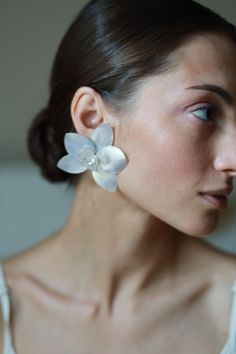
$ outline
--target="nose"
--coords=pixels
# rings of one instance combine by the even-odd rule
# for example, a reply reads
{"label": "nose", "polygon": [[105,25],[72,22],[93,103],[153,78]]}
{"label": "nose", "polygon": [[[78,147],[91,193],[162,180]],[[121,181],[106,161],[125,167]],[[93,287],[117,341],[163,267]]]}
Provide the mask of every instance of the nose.
{"label": "nose", "polygon": [[215,169],[228,175],[228,177],[235,177],[236,175],[236,129],[231,130],[233,131],[227,133],[222,139],[220,144],[218,145],[217,156],[215,160]]}

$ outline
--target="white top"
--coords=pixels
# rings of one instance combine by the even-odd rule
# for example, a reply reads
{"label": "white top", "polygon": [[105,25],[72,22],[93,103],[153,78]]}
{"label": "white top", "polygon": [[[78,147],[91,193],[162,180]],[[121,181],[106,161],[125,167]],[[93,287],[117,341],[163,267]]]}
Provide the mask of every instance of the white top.
{"label": "white top", "polygon": [[12,337],[10,329],[10,304],[7,286],[1,262],[0,263],[0,301],[2,308],[3,319],[3,323],[4,327],[3,328],[3,339],[4,343],[3,352],[2,354],[16,354],[12,341]]}
{"label": "white top", "polygon": [[[9,291],[7,287],[6,280],[1,262],[0,260],[0,306],[2,307],[3,319],[3,325],[4,323],[3,332],[4,348],[2,354],[17,354],[13,344],[13,340],[10,328],[10,308]],[[228,340],[220,354],[236,354],[236,280],[231,290],[232,292],[232,308]]]}

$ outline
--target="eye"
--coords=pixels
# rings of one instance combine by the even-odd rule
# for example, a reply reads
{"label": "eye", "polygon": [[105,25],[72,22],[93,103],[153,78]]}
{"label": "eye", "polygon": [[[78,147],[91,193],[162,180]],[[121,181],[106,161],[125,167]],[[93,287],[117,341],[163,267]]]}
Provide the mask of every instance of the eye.
{"label": "eye", "polygon": [[200,107],[196,110],[195,110],[191,112],[195,115],[194,116],[203,121],[208,122],[214,122],[214,119],[211,117],[213,117],[217,107],[214,105],[206,105],[201,107]]}

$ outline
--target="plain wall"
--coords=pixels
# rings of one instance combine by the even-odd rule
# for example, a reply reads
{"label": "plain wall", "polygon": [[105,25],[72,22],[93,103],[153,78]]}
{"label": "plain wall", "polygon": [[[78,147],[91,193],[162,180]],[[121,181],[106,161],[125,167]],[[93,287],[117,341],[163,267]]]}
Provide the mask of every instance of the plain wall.
{"label": "plain wall", "polygon": [[[59,43],[67,28],[80,9],[88,1],[82,0],[48,0],[43,1],[21,0],[0,1],[0,51],[1,55],[0,64],[0,155],[1,159],[0,170],[0,258],[17,252],[39,241],[62,225],[66,219],[71,201],[71,194],[67,191],[66,186],[52,185],[44,181],[39,175],[38,169],[30,162],[26,147],[27,130],[33,117],[45,104],[48,98],[48,81],[53,59]],[[236,212],[235,200],[236,194],[231,197],[232,207],[223,218],[220,228],[210,239],[220,247],[232,252],[236,251],[236,223],[234,219]],[[203,0],[199,2],[212,8],[236,24],[236,0]]]}

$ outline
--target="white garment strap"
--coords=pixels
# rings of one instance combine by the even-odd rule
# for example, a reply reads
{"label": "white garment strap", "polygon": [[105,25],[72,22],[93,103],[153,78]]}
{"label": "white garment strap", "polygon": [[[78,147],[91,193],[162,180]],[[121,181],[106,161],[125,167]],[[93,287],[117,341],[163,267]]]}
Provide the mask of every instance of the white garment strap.
{"label": "white garment strap", "polygon": [[3,330],[4,345],[3,354],[15,354],[15,351],[12,344],[12,339],[10,329],[10,303],[8,290],[2,265],[0,260],[0,303],[2,308],[3,322],[4,325]]}
{"label": "white garment strap", "polygon": [[2,307],[3,317],[4,322],[8,322],[9,321],[10,313],[10,307],[8,295],[8,290],[5,279],[3,268],[1,262],[0,263],[0,294]]}
{"label": "white garment strap", "polygon": [[221,353],[222,354],[236,354],[236,280],[231,290],[232,291],[233,299],[231,315],[230,326],[229,333],[229,337],[227,342]]}

